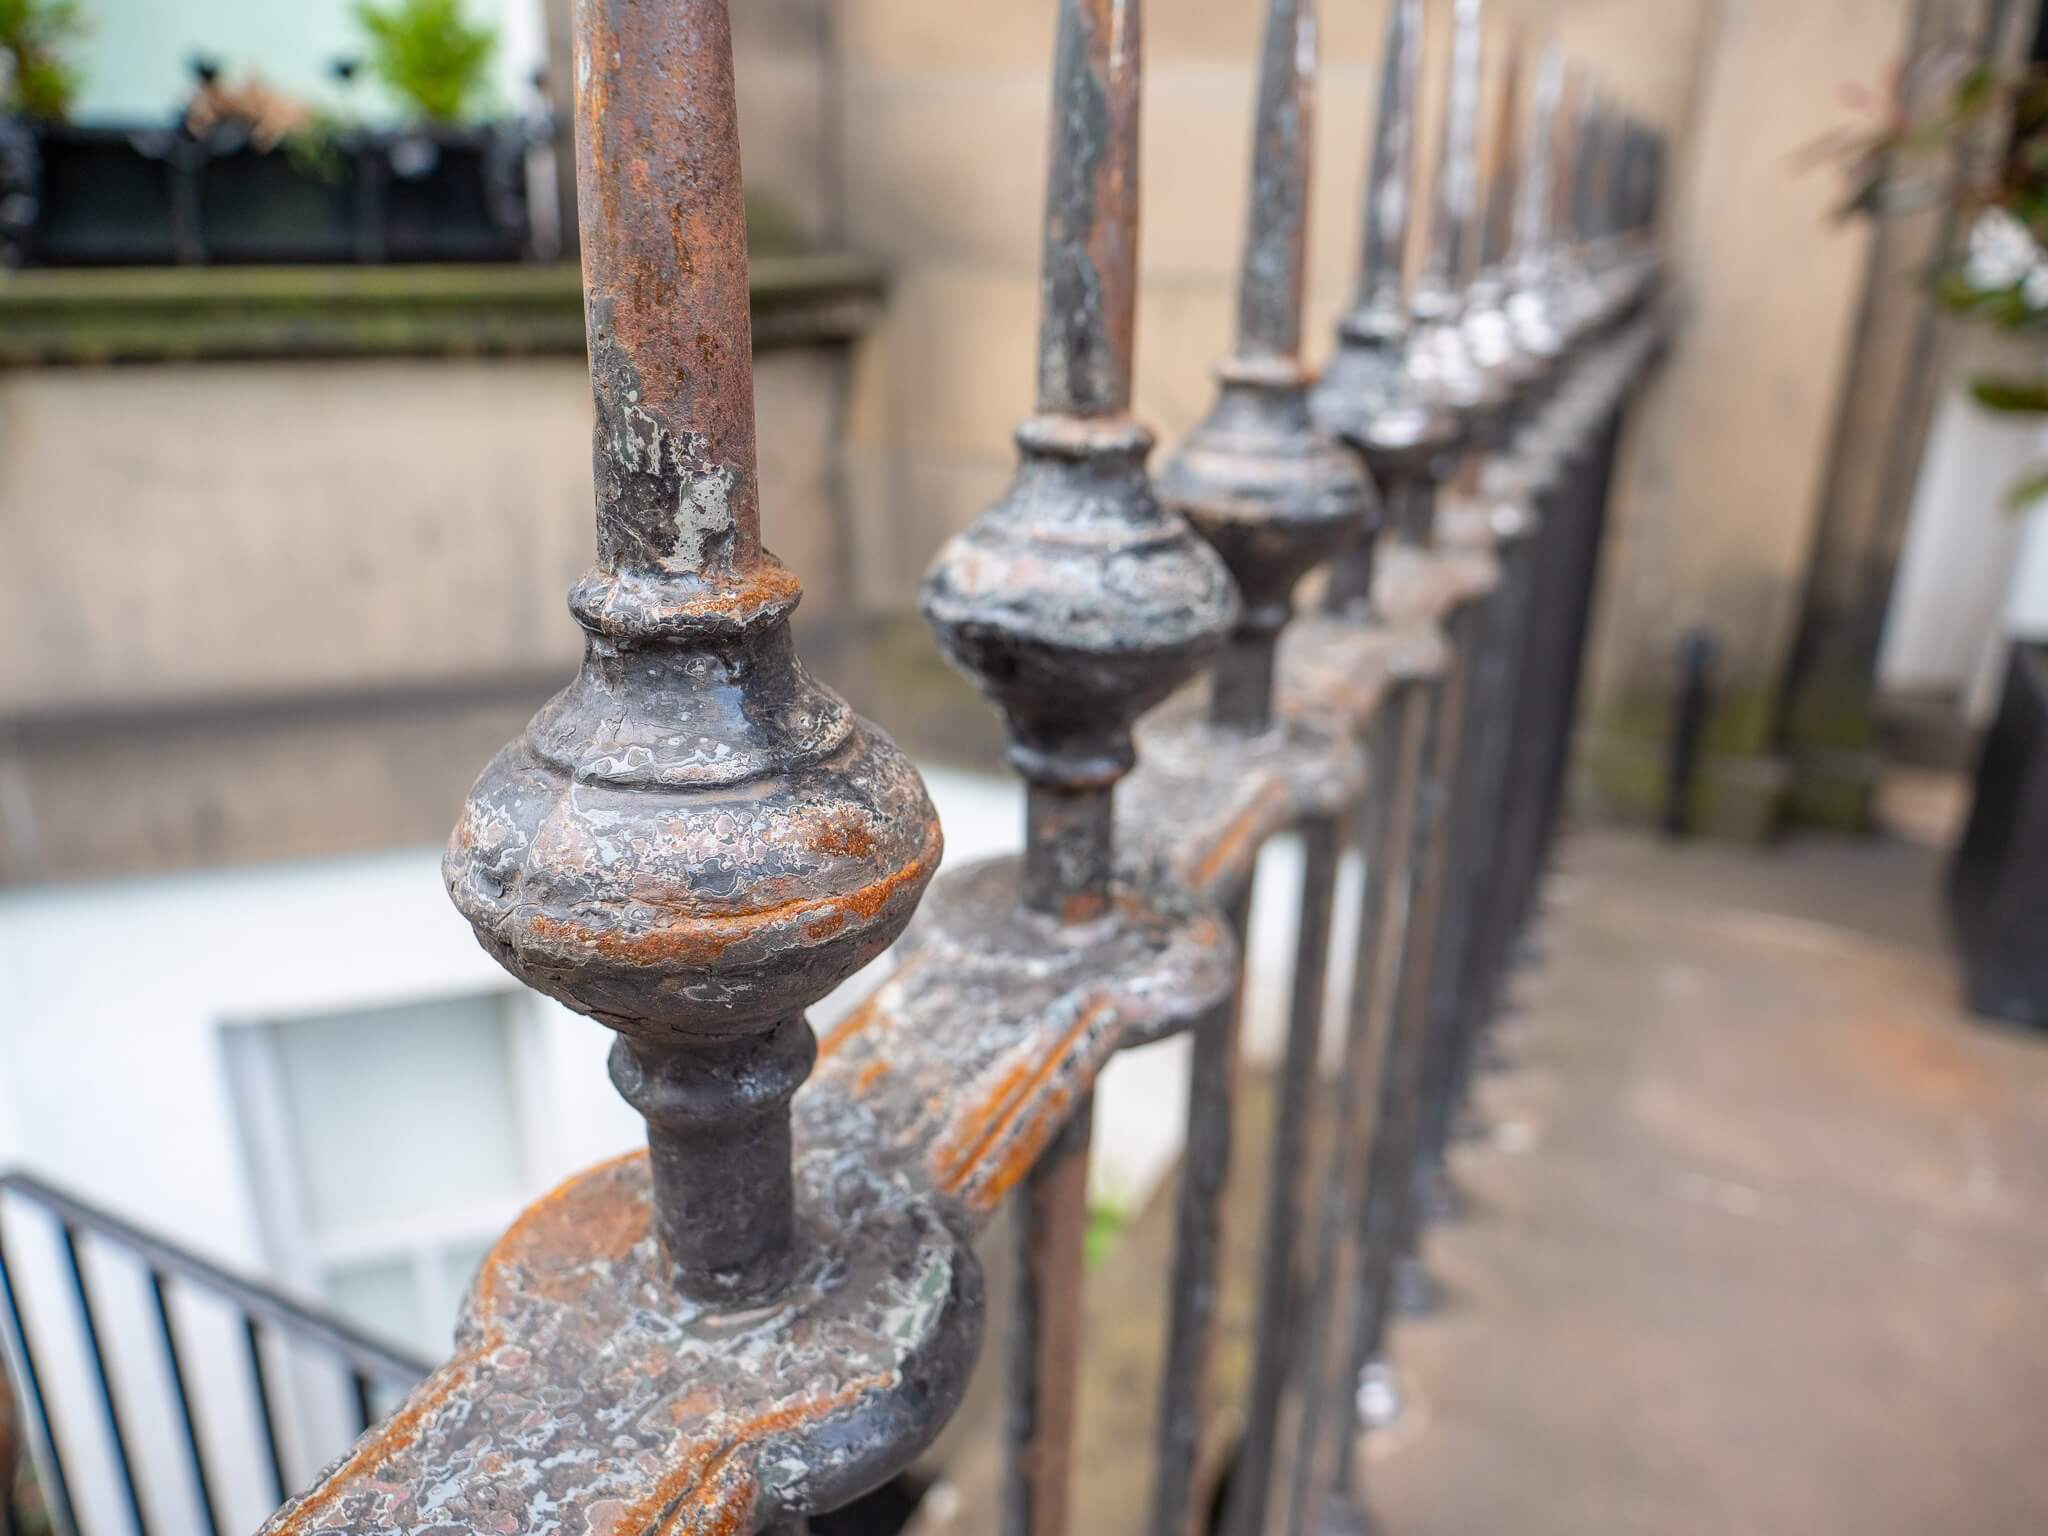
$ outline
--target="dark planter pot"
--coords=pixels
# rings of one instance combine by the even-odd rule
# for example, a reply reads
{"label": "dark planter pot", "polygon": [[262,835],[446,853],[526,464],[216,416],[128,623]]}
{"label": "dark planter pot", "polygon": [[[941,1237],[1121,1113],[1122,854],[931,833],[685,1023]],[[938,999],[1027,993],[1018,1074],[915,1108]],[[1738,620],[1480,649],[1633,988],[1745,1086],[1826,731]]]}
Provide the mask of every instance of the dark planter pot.
{"label": "dark planter pot", "polygon": [[2048,644],[2015,644],[1999,714],[1986,740],[1979,765],[1970,821],[1949,874],[1948,901],[1956,938],[1965,963],[1969,1004],[1974,1012],[2036,1028],[2048,1028]]}
{"label": "dark planter pot", "polygon": [[531,227],[523,167],[533,136],[514,126],[353,135],[317,157],[256,148],[234,127],[198,139],[182,132],[8,122],[0,123],[0,252],[11,265],[60,266],[517,261],[529,253]]}
{"label": "dark planter pot", "polygon": [[2,236],[9,265],[157,265],[179,261],[183,167],[190,140],[168,129],[140,130],[10,122],[0,127],[0,199],[6,206]]}

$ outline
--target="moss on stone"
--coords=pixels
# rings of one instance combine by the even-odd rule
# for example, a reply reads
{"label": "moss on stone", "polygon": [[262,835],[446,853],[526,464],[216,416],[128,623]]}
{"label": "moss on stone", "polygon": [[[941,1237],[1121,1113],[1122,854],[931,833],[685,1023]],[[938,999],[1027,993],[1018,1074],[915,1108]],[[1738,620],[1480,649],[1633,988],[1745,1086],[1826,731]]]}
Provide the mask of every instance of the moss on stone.
{"label": "moss on stone", "polygon": [[[0,278],[0,363],[8,366],[245,358],[518,354],[579,355],[584,351],[580,276],[574,265],[207,267],[161,269],[36,269]],[[883,273],[874,263],[845,254],[760,256],[752,265],[757,347],[852,339],[868,327],[884,290]]]}

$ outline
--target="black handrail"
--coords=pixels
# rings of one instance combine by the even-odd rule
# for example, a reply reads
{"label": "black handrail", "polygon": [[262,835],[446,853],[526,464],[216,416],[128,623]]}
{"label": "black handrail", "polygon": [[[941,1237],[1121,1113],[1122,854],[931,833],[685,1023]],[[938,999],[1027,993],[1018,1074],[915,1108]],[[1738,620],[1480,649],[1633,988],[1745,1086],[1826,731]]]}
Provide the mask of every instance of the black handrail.
{"label": "black handrail", "polygon": [[[191,1405],[190,1378],[169,1302],[168,1284],[175,1280],[226,1303],[240,1315],[252,1396],[262,1430],[262,1448],[280,1502],[293,1488],[284,1464],[276,1405],[263,1352],[263,1337],[270,1332],[320,1352],[347,1374],[361,1430],[374,1422],[373,1395],[379,1386],[406,1390],[429,1373],[430,1364],[312,1305],[295,1300],[260,1280],[245,1277],[29,1174],[0,1173],[0,1197],[11,1196],[36,1207],[57,1222],[66,1272],[77,1303],[83,1352],[89,1358],[123,1494],[137,1533],[146,1536],[152,1530],[107,1361],[106,1342],[80,1255],[81,1234],[124,1252],[146,1271],[198,1505],[215,1536],[222,1532],[213,1467]],[[60,1531],[79,1532],[66,1460],[24,1310],[21,1279],[10,1263],[0,1222],[0,1300],[9,1328],[4,1342],[17,1368],[52,1518]]]}

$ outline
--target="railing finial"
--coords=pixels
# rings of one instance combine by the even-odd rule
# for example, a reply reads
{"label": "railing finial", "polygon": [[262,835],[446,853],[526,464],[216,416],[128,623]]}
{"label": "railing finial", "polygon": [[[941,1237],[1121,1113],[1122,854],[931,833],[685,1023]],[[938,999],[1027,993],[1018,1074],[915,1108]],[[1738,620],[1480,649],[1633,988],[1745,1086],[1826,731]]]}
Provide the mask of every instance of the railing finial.
{"label": "railing finial", "polygon": [[909,763],[798,665],[787,621],[801,589],[760,543],[745,229],[727,0],[582,0],[577,13],[578,181],[593,393],[598,562],[570,598],[587,640],[581,673],[487,769],[472,792],[443,864],[451,894],[487,949],[526,983],[618,1031],[612,1079],[649,1124],[656,1226],[683,1296],[710,1305],[754,1305],[778,1294],[799,1261],[788,1106],[816,1051],[803,1010],[895,939],[937,866],[940,832],[922,785]]}
{"label": "railing finial", "polygon": [[[1422,0],[1392,0],[1388,7],[1383,76],[1364,200],[1364,243],[1357,304],[1339,325],[1337,350],[1310,397],[1312,420],[1323,431],[1362,454],[1388,507],[1390,524],[1404,541],[1426,537],[1431,470],[1459,441],[1461,429],[1437,382],[1415,368],[1414,322],[1404,269],[1416,182],[1415,147],[1416,95],[1421,63]],[[1325,601],[1332,610],[1361,616],[1372,609],[1375,540],[1369,535],[1352,544],[1333,564]]]}
{"label": "railing finial", "polygon": [[1107,911],[1113,860],[1111,789],[1135,761],[1130,732],[1135,720],[1208,661],[1238,616],[1238,596],[1215,554],[1154,498],[1145,471],[1153,435],[1130,417],[1138,200],[1139,0],[1059,0],[1051,175],[1047,206],[1037,415],[1019,428],[1020,466],[1010,493],[942,549],[925,578],[922,606],[946,653],[1001,709],[1012,738],[1011,760],[1029,785],[1025,901],[1072,923],[1092,920]]}
{"label": "railing finial", "polygon": [[1415,148],[1422,25],[1422,0],[1390,0],[1375,126],[1363,203],[1363,242],[1356,317],[1359,323],[1376,320],[1383,330],[1406,330],[1407,320],[1405,261],[1410,235],[1415,183]]}
{"label": "railing finial", "polygon": [[1159,494],[1219,551],[1245,597],[1245,610],[1217,667],[1211,714],[1218,725],[1245,732],[1261,732],[1271,721],[1276,646],[1293,610],[1293,589],[1306,572],[1365,531],[1376,500],[1353,455],[1315,430],[1307,406],[1309,377],[1300,360],[1312,144],[1316,53],[1314,0],[1269,0],[1254,135],[1249,228],[1240,280],[1239,327],[1236,354],[1218,370],[1223,392],[1214,410],[1172,457],[1159,476]]}
{"label": "railing finial", "polygon": [[1474,251],[1478,202],[1477,141],[1483,59],[1483,0],[1454,0],[1449,85],[1434,188],[1436,204],[1421,275],[1414,300],[1419,317],[1437,318],[1457,305]]}

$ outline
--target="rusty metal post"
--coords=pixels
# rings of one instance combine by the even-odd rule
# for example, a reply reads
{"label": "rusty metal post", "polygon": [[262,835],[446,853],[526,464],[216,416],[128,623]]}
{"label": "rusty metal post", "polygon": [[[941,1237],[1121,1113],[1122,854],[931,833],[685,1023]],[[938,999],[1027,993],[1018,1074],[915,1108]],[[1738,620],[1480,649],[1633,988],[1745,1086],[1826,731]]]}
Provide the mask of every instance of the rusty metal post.
{"label": "rusty metal post", "polygon": [[[1379,1355],[1391,1300],[1429,1295],[1416,1247],[1419,1206],[1417,1183],[1431,1170],[1421,1145],[1444,1050],[1441,1003],[1461,922],[1455,852],[1470,810],[1472,763],[1466,739],[1476,676],[1483,665],[1483,610],[1469,603],[1449,617],[1452,664],[1434,699],[1432,745],[1417,805],[1412,915],[1404,937],[1396,1031],[1401,1069],[1384,1135],[1388,1144],[1385,1224],[1369,1277],[1371,1352]],[[1434,382],[1460,421],[1459,458],[1438,470],[1462,498],[1477,493],[1483,457],[1499,445],[1512,401],[1506,377],[1479,366],[1464,327],[1468,282],[1477,252],[1478,190],[1477,145],[1483,38],[1483,0],[1454,0],[1446,116],[1436,180],[1437,204],[1424,266],[1411,303],[1416,326],[1411,345],[1416,367]]]}
{"label": "rusty metal post", "polygon": [[[1315,0],[1269,0],[1260,64],[1247,231],[1240,280],[1236,348],[1219,370],[1220,401],[1162,469],[1158,493],[1220,552],[1244,596],[1245,608],[1212,678],[1211,721],[1219,732],[1248,736],[1288,727],[1274,720],[1275,657],[1280,636],[1293,615],[1293,589],[1310,569],[1368,530],[1376,501],[1356,457],[1315,429],[1307,409],[1310,375],[1301,358],[1316,70]],[[1307,856],[1260,1271],[1256,1338],[1245,1437],[1232,1475],[1224,1531],[1253,1536],[1263,1525],[1290,1353],[1302,1176],[1321,1022],[1337,861],[1335,820],[1317,817],[1300,828]],[[1192,1213],[1196,1199],[1220,1206],[1228,1171],[1236,1020],[1231,1018],[1199,1035],[1189,1111],[1191,1149],[1213,1143],[1222,1156],[1188,1158],[1183,1192],[1190,1212],[1186,1238],[1219,1225],[1220,1212]],[[1196,1446],[1183,1438],[1202,1393],[1174,1383],[1169,1372],[1154,1531],[1183,1532]],[[1210,1297],[1216,1289],[1214,1249],[1204,1276],[1184,1251],[1176,1296]],[[1176,1327],[1173,1348],[1184,1353],[1206,1352],[1211,1345],[1207,1312]]]}
{"label": "rusty metal post", "polygon": [[443,865],[449,891],[485,946],[522,981],[618,1031],[612,1078],[648,1123],[657,1228],[682,1298],[718,1307],[752,1306],[777,1296],[799,1259],[788,1104],[815,1057],[804,1009],[876,955],[900,933],[938,862],[941,833],[919,777],[894,748],[798,666],[787,620],[801,593],[795,577],[761,548],[745,230],[727,0],[582,0],[577,20],[578,192],[595,427],[598,562],[570,594],[586,642],[582,671],[478,779]]}
{"label": "rusty metal post", "polygon": [[[1046,921],[1079,929],[1110,919],[1115,866],[1112,788],[1134,763],[1134,721],[1208,661],[1240,619],[1239,599],[1221,560],[1154,496],[1145,471],[1153,436],[1129,415],[1135,322],[1141,7],[1138,0],[1058,0],[1052,152],[1042,276],[1037,413],[1019,428],[1020,467],[1010,493],[943,549],[926,577],[922,604],[945,652],[997,705],[1011,734],[1010,759],[1028,783],[1022,903]],[[1050,1161],[1033,1179],[1023,1211],[1022,1314],[1011,1385],[1010,1460],[1003,1519],[1006,1536],[1056,1536],[1067,1529],[1085,1206],[1086,1108]]]}
{"label": "rusty metal post", "polygon": [[[1291,1517],[1332,1533],[1362,1529],[1355,1458],[1354,1385],[1365,1362],[1353,1350],[1359,1327],[1342,1325],[1355,1309],[1345,1302],[1363,1294],[1362,1252],[1373,1195],[1381,1183],[1387,1109],[1398,1078],[1398,966],[1389,963],[1402,949],[1412,903],[1421,766],[1432,734],[1436,687],[1413,682],[1383,704],[1386,723],[1375,733],[1372,789],[1360,820],[1367,868],[1341,1090],[1351,1123],[1325,1191],[1325,1236],[1318,1262],[1309,1405],[1296,1453]],[[1403,271],[1415,181],[1416,96],[1422,35],[1422,0],[1396,0],[1389,6],[1382,83],[1364,199],[1364,235],[1358,301],[1340,324],[1336,353],[1310,399],[1314,421],[1363,456],[1391,510],[1393,537],[1403,551],[1418,551],[1430,537],[1434,479],[1459,446],[1461,430],[1436,381],[1415,365],[1414,324]],[[1344,551],[1333,565],[1326,601],[1332,611],[1362,622],[1375,621],[1376,542],[1369,534]],[[1310,1480],[1327,1434],[1333,1458],[1330,1495],[1313,1509]]]}

